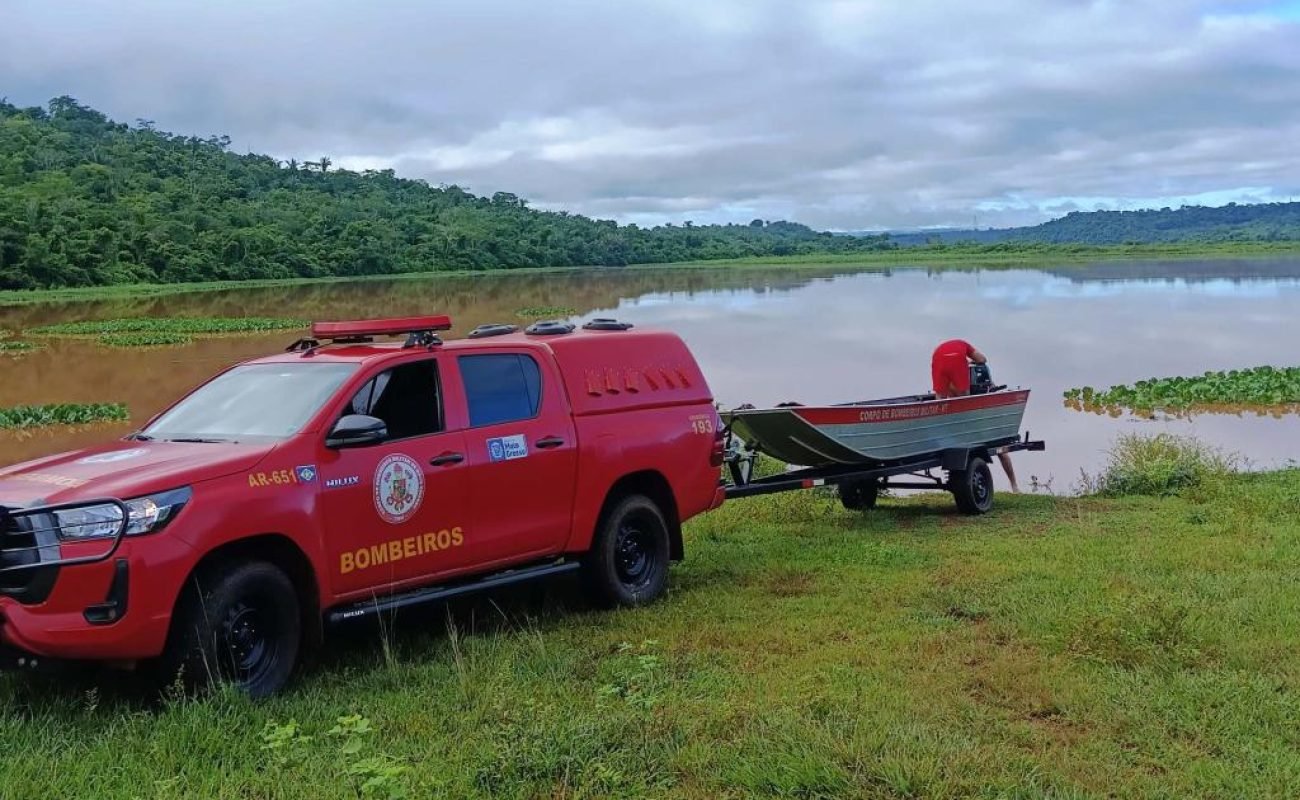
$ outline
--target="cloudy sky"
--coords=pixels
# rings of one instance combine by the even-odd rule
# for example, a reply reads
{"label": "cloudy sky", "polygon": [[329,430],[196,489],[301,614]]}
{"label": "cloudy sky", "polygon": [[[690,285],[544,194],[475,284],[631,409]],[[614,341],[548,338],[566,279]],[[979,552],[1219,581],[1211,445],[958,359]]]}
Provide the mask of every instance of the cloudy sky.
{"label": "cloudy sky", "polygon": [[1036,222],[1076,209],[1300,199],[1300,0],[355,0],[0,0],[0,95],[18,104],[39,104],[66,93],[125,122],[145,117],[176,133],[230,134],[236,148],[302,159],[327,155],[349,169],[392,167],[404,176],[462,185],[478,193],[512,191],[541,206],[644,224],[786,218],[841,231],[949,225],[1003,226]]}

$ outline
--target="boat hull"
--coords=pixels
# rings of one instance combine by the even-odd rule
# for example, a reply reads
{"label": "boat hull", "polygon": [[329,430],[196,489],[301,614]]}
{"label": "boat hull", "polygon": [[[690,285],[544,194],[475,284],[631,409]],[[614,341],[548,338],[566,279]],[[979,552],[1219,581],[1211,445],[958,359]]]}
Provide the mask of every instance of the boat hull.
{"label": "boat hull", "polygon": [[792,465],[820,466],[889,463],[954,448],[970,448],[1017,438],[1030,391],[1016,390],[944,399],[922,397],[904,398],[836,406],[803,406],[737,410],[724,415],[737,435],[766,454]]}

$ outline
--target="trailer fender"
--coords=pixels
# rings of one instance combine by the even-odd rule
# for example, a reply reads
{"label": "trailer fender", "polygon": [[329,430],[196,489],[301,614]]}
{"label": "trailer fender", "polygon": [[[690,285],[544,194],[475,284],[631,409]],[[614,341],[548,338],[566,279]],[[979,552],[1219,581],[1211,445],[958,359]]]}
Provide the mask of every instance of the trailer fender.
{"label": "trailer fender", "polygon": [[989,454],[987,449],[982,447],[968,448],[950,448],[941,452],[941,467],[950,472],[966,469],[972,458],[977,456],[989,461]]}

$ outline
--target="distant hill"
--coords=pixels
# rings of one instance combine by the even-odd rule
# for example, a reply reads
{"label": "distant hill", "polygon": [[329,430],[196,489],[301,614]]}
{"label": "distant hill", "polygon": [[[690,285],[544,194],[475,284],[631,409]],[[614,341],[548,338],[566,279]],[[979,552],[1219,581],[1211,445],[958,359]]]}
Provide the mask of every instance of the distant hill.
{"label": "distant hill", "polygon": [[1086,244],[1097,245],[1190,242],[1273,241],[1300,241],[1300,202],[1260,204],[1230,204],[1221,207],[1187,206],[1154,210],[1075,212],[1036,226],[1002,229],[950,229],[889,234],[890,241],[905,246],[936,244],[1018,242],[1056,244]]}
{"label": "distant hill", "polygon": [[747,225],[670,225],[647,228],[528,208],[525,200],[504,191],[483,198],[456,186],[399,178],[390,170],[355,172],[333,169],[329,158],[282,163],[265,155],[231,153],[227,137],[178,136],[157,129],[147,120],[130,127],[64,96],[41,108],[20,108],[0,100],[0,289],[117,284],[384,274],[421,271],[647,263],[824,253],[850,253],[895,247],[883,239],[834,236],[795,223],[755,220]]}

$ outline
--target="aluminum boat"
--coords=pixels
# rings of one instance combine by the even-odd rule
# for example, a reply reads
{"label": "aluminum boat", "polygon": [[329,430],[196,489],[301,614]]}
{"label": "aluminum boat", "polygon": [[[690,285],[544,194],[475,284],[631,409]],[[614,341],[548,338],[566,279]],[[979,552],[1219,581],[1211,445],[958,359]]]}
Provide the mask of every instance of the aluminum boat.
{"label": "aluminum boat", "polygon": [[791,404],[770,408],[741,408],[721,414],[733,434],[745,441],[747,445],[788,464],[811,467],[839,465],[883,464],[955,448],[1002,444],[1017,438],[1030,390],[1001,390],[938,400],[934,395],[918,395],[830,406],[806,406]]}

